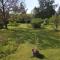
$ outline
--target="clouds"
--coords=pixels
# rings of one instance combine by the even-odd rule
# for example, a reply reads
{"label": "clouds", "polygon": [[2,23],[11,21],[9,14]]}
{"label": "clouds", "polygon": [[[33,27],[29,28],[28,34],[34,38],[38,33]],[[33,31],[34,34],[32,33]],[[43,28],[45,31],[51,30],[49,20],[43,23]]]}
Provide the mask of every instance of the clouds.
{"label": "clouds", "polygon": [[55,0],[55,3],[59,5],[60,5],[60,1],[59,0]]}
{"label": "clouds", "polygon": [[26,12],[30,13],[32,9],[36,6],[38,6],[38,1],[36,0],[25,0],[26,6],[28,9],[28,11]]}
{"label": "clouds", "polygon": [[57,11],[60,5],[60,1],[59,0],[55,0],[55,4],[57,4],[58,5],[56,9],[55,10]]}

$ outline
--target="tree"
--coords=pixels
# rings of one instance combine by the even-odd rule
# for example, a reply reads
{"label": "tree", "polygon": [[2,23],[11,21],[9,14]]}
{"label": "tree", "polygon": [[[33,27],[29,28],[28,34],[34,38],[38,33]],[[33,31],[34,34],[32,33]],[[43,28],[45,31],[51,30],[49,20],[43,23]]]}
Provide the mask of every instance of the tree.
{"label": "tree", "polygon": [[0,29],[3,28],[2,16],[2,10],[0,8]]}
{"label": "tree", "polygon": [[60,24],[60,20],[59,17],[60,17],[58,13],[56,13],[54,23],[56,32],[57,30],[58,32],[58,28]]}
{"label": "tree", "polygon": [[60,16],[60,8],[59,6],[58,13]]}
{"label": "tree", "polygon": [[2,15],[3,27],[7,29],[7,27],[9,15],[10,10],[14,7],[17,1],[18,0],[0,0],[0,8],[2,12]]}
{"label": "tree", "polygon": [[26,14],[26,13],[27,9],[26,11],[24,2],[21,2],[20,4],[20,8],[21,14]]}
{"label": "tree", "polygon": [[35,7],[33,10],[33,16],[37,18],[41,17],[40,16],[39,12],[40,14],[39,9],[40,8]]}
{"label": "tree", "polygon": [[43,19],[48,18],[49,18],[53,15],[55,14],[54,6],[56,5],[53,5],[54,1],[55,0],[38,0],[39,4],[39,8],[34,9],[37,10],[35,11],[39,13],[34,16],[36,17],[36,15],[39,15],[37,16]]}
{"label": "tree", "polygon": [[17,22],[26,23],[29,21],[27,21],[28,17],[26,13],[27,11],[26,7],[24,2],[21,2],[20,5],[20,15],[21,19],[18,20],[21,20]]}
{"label": "tree", "polygon": [[[4,0],[0,0],[0,8],[2,12],[2,16],[3,26],[5,28],[7,28],[8,20],[10,11],[11,12],[12,11],[17,12],[21,12],[21,10],[22,10],[18,4],[22,2],[19,2],[19,0]],[[23,0],[20,0],[21,1]]]}

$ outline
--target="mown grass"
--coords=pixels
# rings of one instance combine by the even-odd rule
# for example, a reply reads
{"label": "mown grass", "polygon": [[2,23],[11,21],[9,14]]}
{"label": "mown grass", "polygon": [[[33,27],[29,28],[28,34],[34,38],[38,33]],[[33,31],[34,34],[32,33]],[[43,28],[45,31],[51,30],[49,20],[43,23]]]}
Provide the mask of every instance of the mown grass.
{"label": "mown grass", "polygon": [[7,56],[0,60],[60,60],[60,52],[59,54],[60,50],[60,49],[52,49],[54,48],[50,49],[46,49],[40,50],[38,51],[43,54],[45,57],[44,59],[40,59],[32,56],[32,52],[31,49],[37,46],[35,46],[35,45],[27,43],[23,44],[20,44],[17,50],[14,54],[11,54]]}
{"label": "mown grass", "polygon": [[28,29],[16,27],[15,28],[11,28],[7,30],[0,30],[0,60],[40,60],[40,59],[32,57],[32,54],[31,49],[35,47],[38,49],[40,49],[38,50],[45,55],[43,56],[45,56],[47,57],[43,59],[45,60],[60,60],[60,56],[59,58],[60,54],[59,51],[60,53],[60,32],[53,31],[53,30],[42,29],[38,29],[34,30],[36,29],[32,29],[28,28]]}

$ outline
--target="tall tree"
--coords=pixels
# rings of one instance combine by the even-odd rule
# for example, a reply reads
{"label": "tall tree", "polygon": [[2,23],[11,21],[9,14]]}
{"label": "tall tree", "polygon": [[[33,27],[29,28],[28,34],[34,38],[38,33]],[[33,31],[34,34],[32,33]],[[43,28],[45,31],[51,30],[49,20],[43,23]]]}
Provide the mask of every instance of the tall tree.
{"label": "tall tree", "polygon": [[24,2],[21,2],[20,5],[20,9],[21,13],[26,13],[27,9],[26,11]]}
{"label": "tall tree", "polygon": [[55,11],[54,6],[56,5],[53,5],[54,1],[55,0],[38,0],[39,4],[39,11],[36,12],[40,12],[38,14],[40,18],[44,18],[42,19],[48,18],[55,14]]}
{"label": "tall tree", "polygon": [[9,16],[9,12],[15,5],[17,1],[18,0],[0,0],[0,8],[2,12],[2,16],[3,26],[5,28],[7,28],[8,20]]}
{"label": "tall tree", "polygon": [[40,16],[39,17],[40,13],[39,15],[40,11],[39,13],[39,8],[36,7],[33,9],[33,13],[32,13],[34,17],[39,18]]}
{"label": "tall tree", "polygon": [[18,4],[22,2],[19,2],[23,0],[0,0],[0,8],[2,12],[2,16],[3,18],[2,19],[3,23],[3,27],[7,28],[8,20],[10,11],[16,11],[14,12],[18,11],[18,8],[20,11],[20,8]]}

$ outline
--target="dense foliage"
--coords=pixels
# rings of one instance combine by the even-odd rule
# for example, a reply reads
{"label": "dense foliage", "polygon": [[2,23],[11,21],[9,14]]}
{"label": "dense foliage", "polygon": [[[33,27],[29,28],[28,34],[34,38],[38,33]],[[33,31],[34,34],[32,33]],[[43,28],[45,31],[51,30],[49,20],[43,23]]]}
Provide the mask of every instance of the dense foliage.
{"label": "dense foliage", "polygon": [[54,5],[53,6],[54,1],[50,0],[37,0],[39,1],[39,5],[40,5],[37,9],[37,7],[34,8],[33,13],[34,17],[39,17],[43,19],[48,18],[50,18],[53,14],[54,16],[55,12]]}

